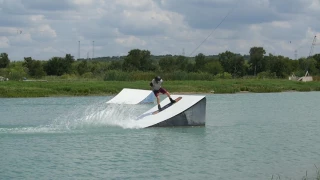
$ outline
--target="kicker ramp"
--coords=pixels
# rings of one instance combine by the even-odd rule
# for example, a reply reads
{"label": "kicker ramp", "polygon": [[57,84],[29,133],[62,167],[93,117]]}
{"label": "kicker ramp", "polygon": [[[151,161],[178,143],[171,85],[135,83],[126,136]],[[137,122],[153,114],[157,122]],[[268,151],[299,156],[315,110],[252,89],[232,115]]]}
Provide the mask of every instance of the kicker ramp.
{"label": "kicker ramp", "polygon": [[[171,95],[172,98],[175,99],[182,96],[182,99],[168,108],[158,113],[153,115],[152,113],[158,110],[157,105],[143,114],[136,118],[137,126],[141,128],[152,127],[161,127],[184,126],[205,126],[206,110],[206,96],[178,95]],[[170,103],[169,99],[167,98],[160,103],[161,107],[165,106],[166,104]]]}
{"label": "kicker ramp", "polygon": [[134,89],[124,88],[124,89],[114,97],[106,103],[115,104],[136,104],[149,103],[153,103],[155,99],[155,97],[152,91],[150,90],[146,90]]}

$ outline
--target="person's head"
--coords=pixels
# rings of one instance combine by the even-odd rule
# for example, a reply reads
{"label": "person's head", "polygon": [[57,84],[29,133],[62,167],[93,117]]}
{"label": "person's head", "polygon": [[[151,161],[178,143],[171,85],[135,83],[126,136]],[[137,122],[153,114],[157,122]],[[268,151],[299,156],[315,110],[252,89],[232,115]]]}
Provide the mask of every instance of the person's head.
{"label": "person's head", "polygon": [[154,78],[156,82],[159,82],[161,79],[161,77],[159,76],[157,76]]}

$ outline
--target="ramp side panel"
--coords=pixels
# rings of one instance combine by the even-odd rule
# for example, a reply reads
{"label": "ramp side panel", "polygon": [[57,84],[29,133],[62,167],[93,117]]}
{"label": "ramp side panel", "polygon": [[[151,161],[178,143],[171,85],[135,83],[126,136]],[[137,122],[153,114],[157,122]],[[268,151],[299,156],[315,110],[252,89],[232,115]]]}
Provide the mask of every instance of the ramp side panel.
{"label": "ramp side panel", "polygon": [[205,126],[206,110],[206,98],[203,98],[197,103],[185,111],[167,120],[161,122],[150,127],[159,127],[186,126]]}
{"label": "ramp side panel", "polygon": [[[155,106],[151,109],[144,113],[139,117],[137,119],[137,126],[141,127],[142,128],[149,127],[159,123],[163,121],[165,121],[185,111],[194,105],[202,99],[206,97],[205,96],[201,96],[181,95],[172,95],[173,100],[174,99],[178,97],[182,97],[182,99],[178,102],[173,105],[169,108],[164,110],[157,114],[153,115],[151,113],[157,110],[157,106]],[[164,106],[170,102],[168,98],[165,98],[159,105]]]}
{"label": "ramp side panel", "polygon": [[154,96],[152,91],[150,90],[146,90],[134,89],[124,88],[122,91],[106,103],[121,104],[130,104],[149,103],[153,103],[154,101]]}

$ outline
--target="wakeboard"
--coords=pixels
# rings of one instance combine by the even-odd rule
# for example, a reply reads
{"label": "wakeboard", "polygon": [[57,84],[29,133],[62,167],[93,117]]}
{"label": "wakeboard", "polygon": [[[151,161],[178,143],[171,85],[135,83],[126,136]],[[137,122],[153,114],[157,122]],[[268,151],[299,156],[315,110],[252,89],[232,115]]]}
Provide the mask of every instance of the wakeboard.
{"label": "wakeboard", "polygon": [[160,108],[162,109],[158,110],[157,110],[151,113],[154,115],[168,108],[182,99],[182,97],[179,97],[175,99],[176,102],[175,103],[171,103],[171,102],[166,105]]}

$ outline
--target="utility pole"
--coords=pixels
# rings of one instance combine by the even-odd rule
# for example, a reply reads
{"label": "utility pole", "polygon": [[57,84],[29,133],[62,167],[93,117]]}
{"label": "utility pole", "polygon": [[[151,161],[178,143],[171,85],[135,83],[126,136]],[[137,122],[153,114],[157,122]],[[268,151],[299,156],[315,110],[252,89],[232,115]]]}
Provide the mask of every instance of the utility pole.
{"label": "utility pole", "polygon": [[92,56],[92,61],[94,57],[94,41],[91,43],[93,43]]}
{"label": "utility pole", "polygon": [[80,59],[80,41],[78,41],[78,59]]}
{"label": "utility pole", "polygon": [[315,35],[311,46],[311,47],[309,55],[309,59],[312,55],[313,57],[313,51],[314,47],[316,44],[316,38],[317,38]]}
{"label": "utility pole", "polygon": [[295,60],[297,60],[297,55],[298,57],[297,51],[296,49],[294,52]]}
{"label": "utility pole", "polygon": [[[317,38],[315,35],[310,49],[309,55],[307,59],[312,58],[313,54],[313,50],[315,45],[316,45],[316,38]],[[309,72],[308,73],[309,67],[309,63],[307,60],[306,69],[305,67],[306,72],[306,76]]]}

